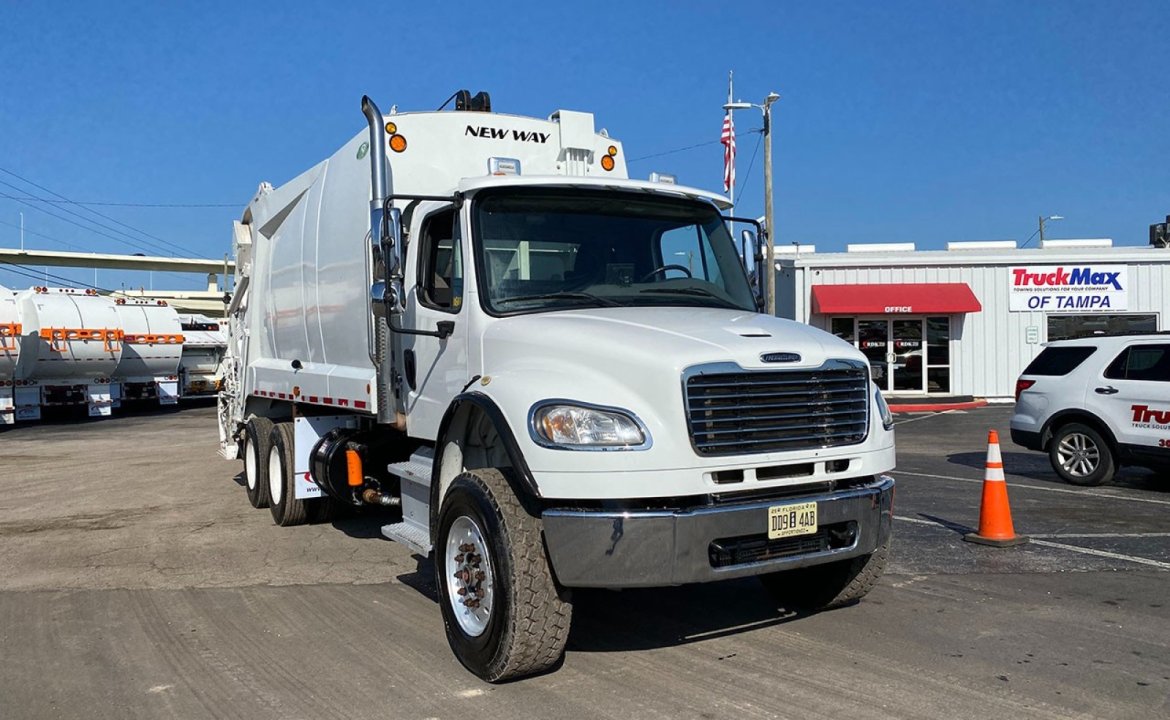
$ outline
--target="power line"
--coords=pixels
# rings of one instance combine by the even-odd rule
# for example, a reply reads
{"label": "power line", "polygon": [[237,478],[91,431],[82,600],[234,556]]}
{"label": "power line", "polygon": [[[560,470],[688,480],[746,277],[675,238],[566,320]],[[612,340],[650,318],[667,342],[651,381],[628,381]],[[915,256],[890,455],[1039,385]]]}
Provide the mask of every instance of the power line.
{"label": "power line", "polygon": [[[176,249],[184,254],[195,255],[191,251],[176,244],[141,230],[95,210],[83,207],[87,212],[110,221],[120,226],[157,241]],[[0,171],[18,179],[43,191],[51,194],[71,204],[77,204],[65,196],[0,166]],[[116,231],[88,218],[82,218],[96,225]],[[4,182],[8,186],[31,195],[33,194]]]}
{"label": "power line", "polygon": [[[33,204],[27,201],[18,199],[17,202],[37,211],[90,232],[107,238],[119,243],[139,250],[148,249],[154,252],[161,252],[174,255],[172,251],[158,246],[152,243],[134,238],[125,233],[101,224],[65,208],[60,208],[65,212],[77,217],[86,222],[120,233],[123,237],[119,237],[98,230]],[[20,189],[0,179],[0,184]]]}
{"label": "power line", "polygon": [[12,199],[23,199],[38,202],[58,204],[71,204],[83,206],[142,208],[183,208],[187,209],[196,208],[239,208],[241,203],[143,203],[115,202],[85,201],[80,201],[57,199],[46,199],[30,197],[17,197],[0,193],[0,197]]}
{"label": "power line", "polygon": [[721,144],[721,141],[715,140],[696,144],[688,146],[631,159],[627,160],[627,164],[654,158],[673,154],[710,145]]}
{"label": "power line", "polygon": [[743,187],[741,189],[741,196],[746,190],[747,184],[751,179],[751,170],[754,165],[754,161],[756,157],[763,137],[762,132],[758,138],[746,173],[745,174],[745,179]]}
{"label": "power line", "polygon": [[71,249],[79,251],[84,249],[80,247],[35,231],[23,228],[20,225],[0,220],[0,225],[4,225],[16,229],[21,229],[25,234],[37,236]]}
{"label": "power line", "polygon": [[18,268],[30,268],[35,266],[8,262],[0,259],[0,265],[3,265],[7,271],[11,272],[38,280],[43,278],[52,280],[73,287],[83,287],[96,290],[102,292],[111,293],[111,290],[106,289],[80,281],[72,280],[46,271],[33,273],[17,269]]}

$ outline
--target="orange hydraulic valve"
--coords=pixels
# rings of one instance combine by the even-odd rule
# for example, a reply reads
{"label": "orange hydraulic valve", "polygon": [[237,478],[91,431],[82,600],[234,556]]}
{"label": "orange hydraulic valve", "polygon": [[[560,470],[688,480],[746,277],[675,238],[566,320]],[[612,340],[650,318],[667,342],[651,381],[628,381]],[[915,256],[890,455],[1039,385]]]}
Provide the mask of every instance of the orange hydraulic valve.
{"label": "orange hydraulic valve", "polygon": [[351,447],[346,449],[347,481],[348,486],[353,487],[359,487],[363,485],[364,479],[362,460],[360,453],[355,449]]}

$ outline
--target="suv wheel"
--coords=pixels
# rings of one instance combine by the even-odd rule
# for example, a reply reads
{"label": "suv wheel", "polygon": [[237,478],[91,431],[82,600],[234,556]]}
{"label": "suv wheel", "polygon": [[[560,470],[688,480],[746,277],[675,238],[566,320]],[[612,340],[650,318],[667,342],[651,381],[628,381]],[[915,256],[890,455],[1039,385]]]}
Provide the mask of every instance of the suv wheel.
{"label": "suv wheel", "polygon": [[1100,485],[1112,479],[1116,468],[1114,456],[1108,444],[1097,431],[1090,427],[1079,423],[1069,423],[1058,428],[1049,444],[1049,455],[1051,463],[1056,473],[1069,483],[1081,486],[1095,486]]}

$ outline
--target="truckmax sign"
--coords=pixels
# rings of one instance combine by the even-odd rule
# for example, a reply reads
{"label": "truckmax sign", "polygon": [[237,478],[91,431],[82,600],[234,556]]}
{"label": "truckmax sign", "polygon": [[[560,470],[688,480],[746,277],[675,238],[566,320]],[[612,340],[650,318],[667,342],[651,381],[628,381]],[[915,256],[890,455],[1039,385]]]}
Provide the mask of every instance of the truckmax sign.
{"label": "truckmax sign", "polygon": [[1040,311],[1045,312],[1087,312],[1125,310],[1127,306],[1128,277],[1125,265],[1067,264],[1054,266],[1026,266],[1009,268],[1009,309],[1014,312]]}

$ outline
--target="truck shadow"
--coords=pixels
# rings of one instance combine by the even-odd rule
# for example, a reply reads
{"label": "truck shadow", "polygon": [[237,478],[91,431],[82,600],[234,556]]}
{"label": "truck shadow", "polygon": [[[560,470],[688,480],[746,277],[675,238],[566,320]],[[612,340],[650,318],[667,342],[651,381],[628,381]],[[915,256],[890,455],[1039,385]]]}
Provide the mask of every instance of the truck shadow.
{"label": "truck shadow", "polygon": [[[679,587],[623,590],[577,589],[573,590],[573,618],[567,648],[568,652],[615,652],[672,647],[730,636],[783,624],[804,618],[808,615],[778,608],[761,586],[753,578]],[[415,555],[416,571],[397,576],[398,580],[436,604],[439,600],[435,580],[435,569],[432,560]]]}
{"label": "truck shadow", "polygon": [[574,591],[574,616],[567,650],[581,652],[614,652],[672,647],[732,636],[799,620],[809,615],[779,608],[756,580],[747,579],[677,587],[614,591],[587,589]]}
{"label": "truck shadow", "polygon": [[[1079,487],[1063,481],[1053,470],[1046,454],[1037,452],[1002,452],[1005,473],[1009,476],[1023,477],[1071,489]],[[1170,492],[1167,474],[1136,467],[1123,467],[1117,473],[1112,482],[1104,486],[1138,489],[1164,493]],[[947,462],[969,468],[980,469],[985,468],[986,456],[984,452],[964,452],[947,455]]]}

